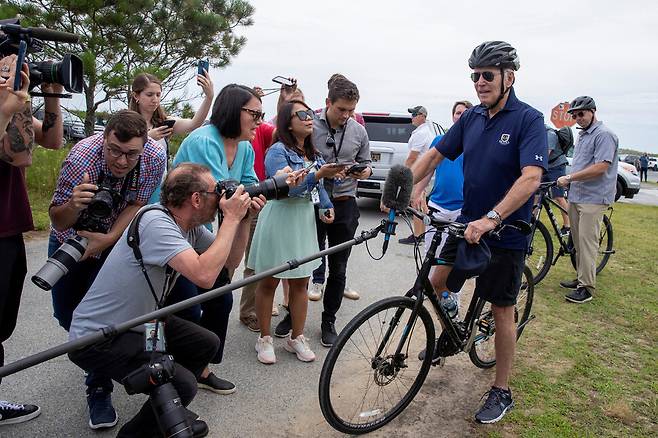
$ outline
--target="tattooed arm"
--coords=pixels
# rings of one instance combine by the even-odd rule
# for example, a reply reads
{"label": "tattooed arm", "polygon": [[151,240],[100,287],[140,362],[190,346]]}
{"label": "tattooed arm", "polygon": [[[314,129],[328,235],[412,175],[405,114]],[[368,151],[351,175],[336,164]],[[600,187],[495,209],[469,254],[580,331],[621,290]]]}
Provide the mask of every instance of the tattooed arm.
{"label": "tattooed arm", "polygon": [[[44,118],[43,122],[33,118],[34,131],[35,135],[35,142],[44,147],[50,149],[60,149],[63,145],[63,119],[62,117],[59,98],[45,97]],[[41,84],[41,92],[58,93],[62,93],[64,89],[62,85],[58,84]]]}
{"label": "tattooed arm", "polygon": [[7,162],[16,167],[25,167],[31,165],[32,155],[32,150],[34,146],[34,133],[32,123],[31,107],[27,90],[29,86],[28,68],[25,63],[21,73],[23,87],[17,91],[12,90],[13,85],[12,68],[15,64],[15,58],[5,57],[0,64],[0,133],[0,159]]}

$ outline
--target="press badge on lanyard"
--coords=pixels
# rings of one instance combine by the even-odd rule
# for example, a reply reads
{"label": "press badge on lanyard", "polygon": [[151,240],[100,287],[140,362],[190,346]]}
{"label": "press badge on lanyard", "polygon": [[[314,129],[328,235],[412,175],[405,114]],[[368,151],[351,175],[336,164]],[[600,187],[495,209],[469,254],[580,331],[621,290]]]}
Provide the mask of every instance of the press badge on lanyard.
{"label": "press badge on lanyard", "polygon": [[166,344],[164,330],[165,322],[158,322],[157,334],[156,331],[156,323],[154,322],[144,323],[145,345],[145,351],[150,352],[156,351],[157,352],[166,352]]}
{"label": "press badge on lanyard", "polygon": [[318,190],[317,186],[313,188],[310,193],[311,201],[314,205],[318,205],[320,202],[319,190]]}

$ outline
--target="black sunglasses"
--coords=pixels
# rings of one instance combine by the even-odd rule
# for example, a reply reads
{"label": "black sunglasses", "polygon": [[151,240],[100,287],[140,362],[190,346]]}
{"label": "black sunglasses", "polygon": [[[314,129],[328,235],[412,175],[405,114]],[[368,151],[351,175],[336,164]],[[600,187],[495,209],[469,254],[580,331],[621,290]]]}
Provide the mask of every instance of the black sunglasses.
{"label": "black sunglasses", "polygon": [[586,114],[585,113],[584,111],[580,111],[576,112],[572,112],[571,114],[572,118],[582,117]]}
{"label": "black sunglasses", "polygon": [[251,115],[256,122],[260,120],[260,121],[264,120],[265,116],[265,112],[242,107],[241,109]]}
{"label": "black sunglasses", "polygon": [[313,110],[309,109],[310,110],[300,110],[293,113],[298,117],[300,121],[304,121],[311,120],[315,119],[315,113]]}
{"label": "black sunglasses", "polygon": [[485,81],[489,82],[493,81],[495,77],[495,73],[490,71],[486,71],[482,72],[472,72],[470,76],[473,82],[476,83],[479,81],[480,77],[483,77]]}
{"label": "black sunglasses", "polygon": [[334,148],[335,148],[336,144],[335,140],[330,134],[327,138],[326,143],[327,147]]}

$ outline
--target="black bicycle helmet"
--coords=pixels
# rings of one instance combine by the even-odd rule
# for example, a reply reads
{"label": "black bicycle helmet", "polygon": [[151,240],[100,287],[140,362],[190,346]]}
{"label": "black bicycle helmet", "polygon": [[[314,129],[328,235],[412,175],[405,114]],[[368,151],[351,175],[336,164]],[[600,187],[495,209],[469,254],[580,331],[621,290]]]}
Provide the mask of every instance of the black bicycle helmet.
{"label": "black bicycle helmet", "polygon": [[519,58],[514,48],[509,43],[502,41],[488,41],[481,44],[474,49],[469,59],[468,64],[471,69],[478,68],[491,67],[510,68],[516,71],[520,68]]}
{"label": "black bicycle helmet", "polygon": [[567,112],[570,113],[580,110],[596,110],[596,107],[594,99],[588,96],[579,96],[570,103],[570,107]]}

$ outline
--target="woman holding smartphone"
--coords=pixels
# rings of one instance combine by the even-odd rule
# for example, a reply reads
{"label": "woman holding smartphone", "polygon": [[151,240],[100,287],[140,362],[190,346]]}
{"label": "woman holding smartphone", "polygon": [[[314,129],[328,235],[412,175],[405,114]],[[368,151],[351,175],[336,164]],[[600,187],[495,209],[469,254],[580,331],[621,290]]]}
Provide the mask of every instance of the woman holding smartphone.
{"label": "woman holding smartphone", "polygon": [[[303,101],[292,100],[280,106],[277,118],[277,142],[269,148],[265,160],[266,173],[269,178],[282,171],[304,171],[304,179],[296,188],[291,188],[287,199],[269,201],[259,215],[246,266],[258,273],[284,263],[288,260],[307,256],[318,251],[318,242],[316,237],[314,204],[318,204],[322,210],[321,220],[330,224],[334,218],[333,207],[322,182],[323,177],[334,177],[344,168],[324,163],[322,157],[313,145],[311,137],[315,113]],[[289,286],[289,307],[292,320],[292,329],[283,347],[304,362],[314,361],[315,356],[303,334],[307,311],[308,299],[306,291],[310,274],[321,263],[317,260],[259,281],[256,291],[256,310],[260,328],[260,336],[256,342],[257,359],[264,364],[276,363],[270,324],[273,297],[280,280],[287,279]]]}
{"label": "woman holding smartphone", "polygon": [[[181,119],[168,117],[161,105],[162,83],[156,76],[148,73],[140,73],[134,79],[132,85],[132,92],[129,103],[129,109],[139,112],[145,119],[147,123],[149,137],[153,138],[167,153],[169,158],[169,137],[174,134],[188,133],[201,126],[208,115],[214,96],[213,84],[208,72],[204,70],[204,75],[196,74],[197,82],[201,87],[205,96],[201,106],[192,119]],[[159,201],[160,190],[158,186],[150,199],[151,204]]]}

